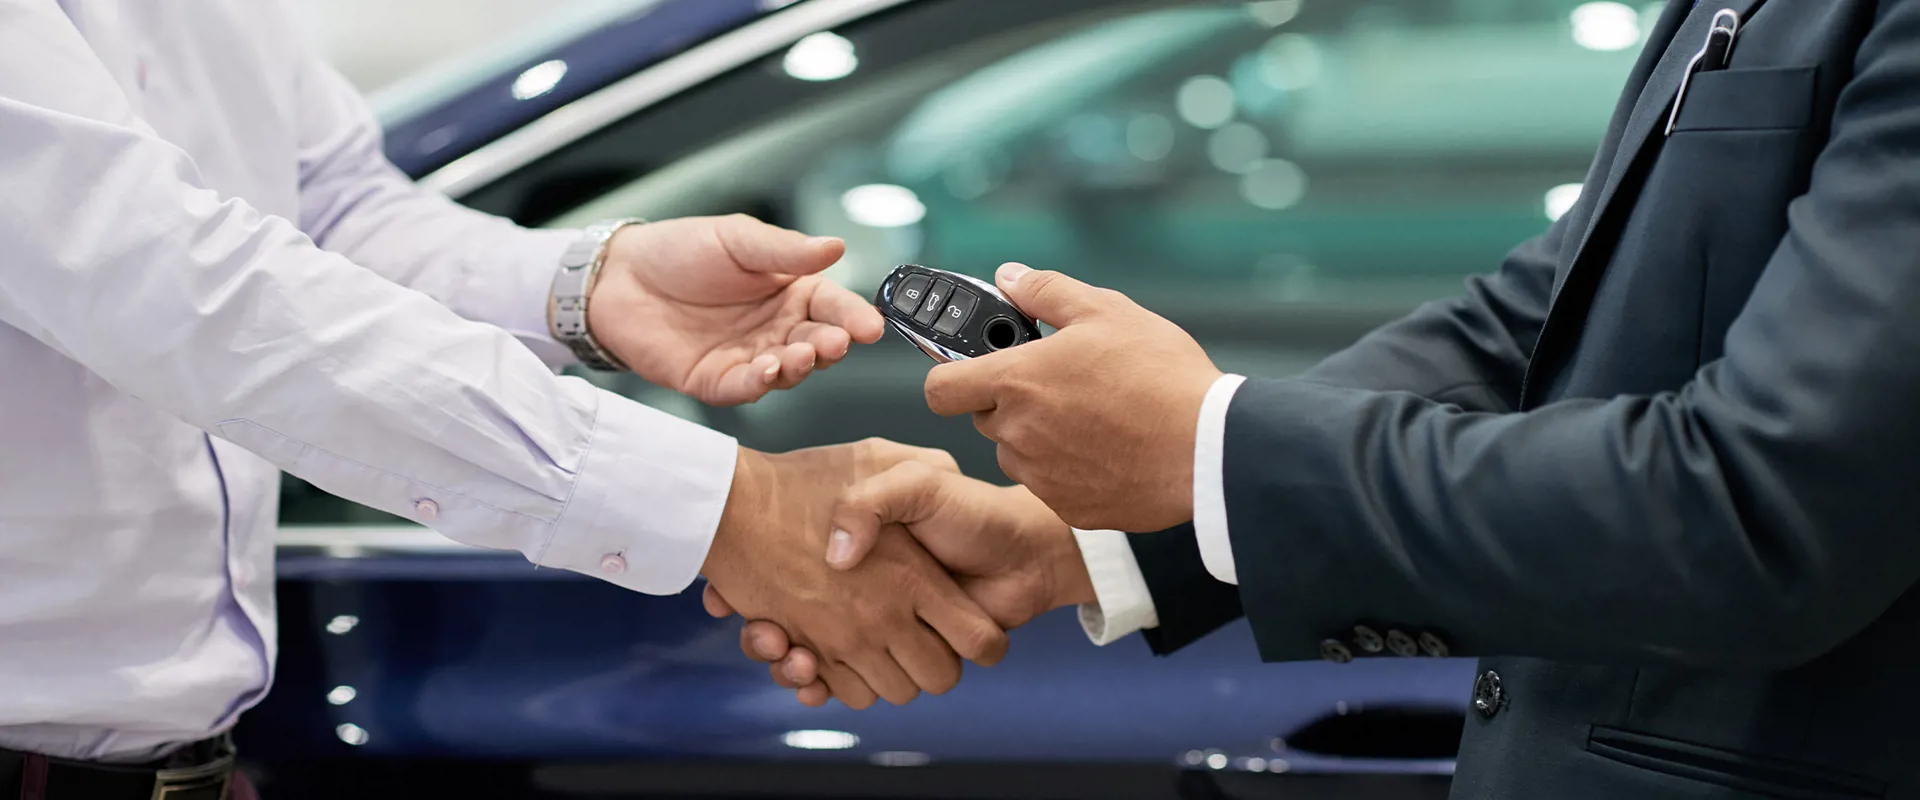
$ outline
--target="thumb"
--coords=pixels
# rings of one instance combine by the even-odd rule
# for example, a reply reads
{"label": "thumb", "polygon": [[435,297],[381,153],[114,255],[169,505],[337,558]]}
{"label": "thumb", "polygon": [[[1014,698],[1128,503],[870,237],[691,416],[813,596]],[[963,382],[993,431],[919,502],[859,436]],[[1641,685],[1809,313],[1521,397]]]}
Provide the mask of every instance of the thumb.
{"label": "thumb", "polygon": [[911,526],[928,518],[937,507],[946,479],[959,476],[920,461],[905,461],[854,485],[843,494],[831,517],[834,528],[830,536],[827,557],[829,565],[838,570],[848,570],[857,566],[872,549],[885,526],[891,524]]}
{"label": "thumb", "polygon": [[809,237],[802,233],[768,224],[742,214],[712,218],[713,233],[725,253],[747,272],[783,275],[809,275],[823,271],[839,261],[846,251],[844,240],[828,237]]}
{"label": "thumb", "polygon": [[1109,292],[1054,271],[1037,271],[1016,262],[1001,265],[996,275],[996,284],[1021,311],[1056,328],[1063,328],[1082,320],[1110,306]]}

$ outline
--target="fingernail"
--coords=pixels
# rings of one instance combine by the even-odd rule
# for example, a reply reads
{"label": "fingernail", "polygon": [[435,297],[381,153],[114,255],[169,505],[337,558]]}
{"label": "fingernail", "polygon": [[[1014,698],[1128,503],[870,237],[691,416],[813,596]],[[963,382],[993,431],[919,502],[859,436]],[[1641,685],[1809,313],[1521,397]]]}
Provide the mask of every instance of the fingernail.
{"label": "fingernail", "polygon": [[1016,286],[1019,281],[1023,276],[1032,271],[1030,267],[1017,263],[1008,263],[1002,265],[997,272],[997,279],[1002,286],[1009,288]]}
{"label": "fingernail", "polygon": [[768,642],[762,640],[756,642],[756,650],[762,657],[771,660],[780,656]]}
{"label": "fingernail", "polygon": [[814,247],[820,247],[831,246],[840,240],[836,237],[811,237],[806,242],[807,245]]}
{"label": "fingernail", "polygon": [[782,665],[782,670],[787,679],[797,684],[801,683],[797,668],[793,663],[789,662]]}
{"label": "fingernail", "polygon": [[847,531],[836,529],[831,533],[827,557],[830,564],[838,565],[843,563],[851,557],[853,544],[851,536]]}

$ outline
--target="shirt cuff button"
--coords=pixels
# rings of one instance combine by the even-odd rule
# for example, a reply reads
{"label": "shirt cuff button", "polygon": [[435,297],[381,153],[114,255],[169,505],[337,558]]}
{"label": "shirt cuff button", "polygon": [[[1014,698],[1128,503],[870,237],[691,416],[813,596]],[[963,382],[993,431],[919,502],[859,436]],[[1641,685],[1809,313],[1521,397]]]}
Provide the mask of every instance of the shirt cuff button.
{"label": "shirt cuff button", "polygon": [[422,521],[431,521],[437,518],[439,507],[436,502],[430,499],[420,499],[415,502],[413,508],[418,519]]}
{"label": "shirt cuff button", "polygon": [[609,575],[617,575],[622,573],[626,570],[627,564],[623,556],[617,553],[604,555],[600,563],[601,571]]}

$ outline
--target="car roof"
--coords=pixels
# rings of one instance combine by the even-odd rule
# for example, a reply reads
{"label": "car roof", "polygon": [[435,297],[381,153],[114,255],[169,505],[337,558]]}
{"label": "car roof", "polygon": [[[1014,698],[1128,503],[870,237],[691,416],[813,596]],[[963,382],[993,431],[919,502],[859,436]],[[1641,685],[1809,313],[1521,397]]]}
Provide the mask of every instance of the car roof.
{"label": "car roof", "polygon": [[[412,177],[419,178],[503,135],[633,73],[792,3],[775,0],[602,0],[524,36],[514,44],[447,65],[375,96],[373,101],[386,130],[387,157]],[[554,82],[531,96],[516,96],[515,83],[537,66]]]}

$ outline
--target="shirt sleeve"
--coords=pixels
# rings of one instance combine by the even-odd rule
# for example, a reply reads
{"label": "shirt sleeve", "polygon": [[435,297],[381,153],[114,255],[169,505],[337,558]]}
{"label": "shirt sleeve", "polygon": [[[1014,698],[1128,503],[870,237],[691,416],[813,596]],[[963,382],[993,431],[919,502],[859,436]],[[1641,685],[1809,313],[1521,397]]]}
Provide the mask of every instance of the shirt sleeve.
{"label": "shirt sleeve", "polygon": [[521,552],[537,563],[597,575],[631,589],[658,594],[679,592],[696,577],[730,490],[736,447],[730,438],[556,374],[501,328],[466,320],[435,300],[315,245],[294,224],[207,189],[189,155],[157,137],[131,110],[124,94],[53,1],[0,3],[0,173],[9,177],[0,199],[0,320],[82,364],[116,388],[203,430],[222,436],[332,493],[425,523],[459,542]]}
{"label": "shirt sleeve", "polygon": [[298,225],[320,248],[341,254],[388,279],[427,294],[466,318],[502,327],[556,369],[577,360],[551,337],[547,320],[547,301],[562,252],[579,234],[574,231],[529,230],[504,219],[468,209],[435,192],[420,188],[385,157],[381,127],[362,96],[346,79],[316,54],[308,53],[298,61],[295,94],[300,210]]}
{"label": "shirt sleeve", "polygon": [[1229,531],[1223,484],[1223,455],[1227,413],[1236,392],[1246,379],[1238,375],[1224,375],[1215,382],[1205,397],[1199,417],[1196,438],[1193,494],[1194,500],[1194,528],[1203,562],[1207,570],[1215,579],[1236,586],[1238,582]]}
{"label": "shirt sleeve", "polygon": [[1095,593],[1096,603],[1079,606],[1080,623],[1094,644],[1103,646],[1140,630],[1157,627],[1158,619],[1148,585],[1124,533],[1116,531],[1084,531],[1075,529],[1074,534],[1089,572]]}

